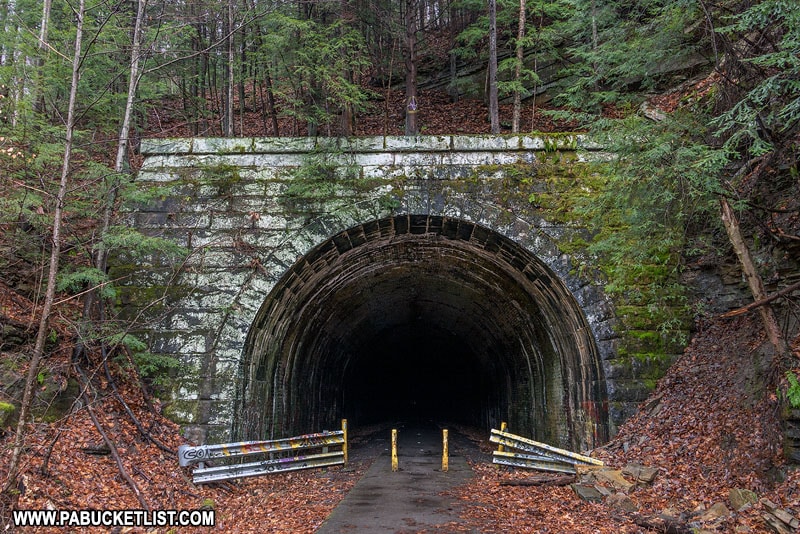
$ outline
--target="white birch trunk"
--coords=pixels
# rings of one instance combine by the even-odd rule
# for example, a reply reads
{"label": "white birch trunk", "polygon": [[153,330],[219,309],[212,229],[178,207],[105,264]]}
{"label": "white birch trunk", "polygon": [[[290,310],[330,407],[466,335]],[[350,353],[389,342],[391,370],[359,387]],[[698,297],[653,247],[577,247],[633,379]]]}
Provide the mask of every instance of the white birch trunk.
{"label": "white birch trunk", "polygon": [[137,0],[137,9],[132,40],[128,89],[122,123],[120,129],[114,169],[116,173],[121,173],[125,169],[130,138],[131,119],[140,77],[140,61],[142,49],[142,40],[143,22],[147,4],[146,0]]}
{"label": "white birch trunk", "polygon": [[35,345],[28,369],[18,425],[15,436],[5,489],[11,489],[15,484],[24,442],[25,429],[30,413],[39,365],[43,356],[45,343],[49,332],[49,322],[56,289],[56,278],[59,266],[61,226],[64,203],[66,195],[71,162],[77,94],[80,75],[85,0],[80,0],[78,9],[76,13],[77,19],[76,35],[72,68],[72,75],[66,125],[64,154],[58,192],[56,198],[52,231],[52,244],[46,290]]}

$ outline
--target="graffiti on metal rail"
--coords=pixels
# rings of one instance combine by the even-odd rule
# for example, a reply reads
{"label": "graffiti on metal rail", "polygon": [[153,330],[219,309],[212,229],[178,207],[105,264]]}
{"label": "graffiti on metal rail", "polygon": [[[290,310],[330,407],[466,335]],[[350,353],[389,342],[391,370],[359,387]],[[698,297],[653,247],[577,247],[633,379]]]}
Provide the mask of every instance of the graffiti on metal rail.
{"label": "graffiti on metal rail", "polygon": [[276,440],[260,441],[253,441],[211,445],[189,446],[183,445],[178,448],[179,465],[186,466],[195,463],[223,457],[233,457],[264,453],[272,453],[290,450],[296,450],[345,444],[344,431],[339,431],[309,434]]}
{"label": "graffiti on metal rail", "polygon": [[[324,432],[266,441],[255,441],[195,446],[181,445],[178,450],[179,465],[184,467],[201,462],[213,463],[217,459],[225,462],[233,458],[265,453],[271,456],[267,459],[253,462],[230,465],[212,465],[208,467],[199,467],[192,472],[194,483],[203,483],[268,474],[286,471],[346,464],[347,434],[343,431]],[[329,447],[339,447],[342,449],[329,452]],[[276,453],[284,453],[276,456],[287,456],[275,458]],[[343,430],[347,421],[343,420]],[[301,454],[297,451],[306,451]]]}
{"label": "graffiti on metal rail", "polygon": [[[202,461],[206,458],[207,450],[203,447],[188,447],[182,450],[179,449],[179,455],[180,459],[186,462],[186,464],[198,461]],[[184,465],[183,463],[180,465]]]}
{"label": "graffiti on metal rail", "polygon": [[311,455],[297,456],[243,464],[196,469],[193,473],[193,482],[198,483],[204,483],[238,478],[242,478],[317,467],[324,467],[344,464],[343,451]]}

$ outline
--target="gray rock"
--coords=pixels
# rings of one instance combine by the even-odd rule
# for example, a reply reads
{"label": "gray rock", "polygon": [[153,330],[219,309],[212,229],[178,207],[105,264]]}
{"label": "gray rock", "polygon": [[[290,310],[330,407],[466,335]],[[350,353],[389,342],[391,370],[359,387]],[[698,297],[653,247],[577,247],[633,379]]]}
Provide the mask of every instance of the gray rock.
{"label": "gray rock", "polygon": [[603,496],[595,486],[583,484],[573,484],[569,485],[580,499],[589,502],[602,502]]}
{"label": "gray rock", "polygon": [[631,477],[634,478],[637,483],[650,484],[653,482],[658,474],[658,469],[644,466],[637,464],[629,464],[622,469],[622,473]]}
{"label": "gray rock", "polygon": [[758,502],[758,496],[755,492],[741,488],[734,488],[729,491],[729,501],[734,511],[739,511]]}
{"label": "gray rock", "polygon": [[636,512],[640,509],[628,496],[623,493],[615,493],[606,498],[606,504],[611,507],[627,512]]}
{"label": "gray rock", "polygon": [[728,517],[731,513],[725,504],[721,502],[717,502],[700,515],[698,519],[704,523],[712,522]]}

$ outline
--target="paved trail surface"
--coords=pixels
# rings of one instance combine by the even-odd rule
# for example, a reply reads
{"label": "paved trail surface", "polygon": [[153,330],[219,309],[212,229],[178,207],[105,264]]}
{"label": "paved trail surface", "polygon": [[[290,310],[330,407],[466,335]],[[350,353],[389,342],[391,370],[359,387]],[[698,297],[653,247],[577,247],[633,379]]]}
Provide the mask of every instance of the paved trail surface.
{"label": "paved trail surface", "polygon": [[453,444],[454,435],[451,430],[451,449],[448,472],[442,472],[442,434],[440,429],[434,426],[407,426],[398,426],[398,445],[399,471],[391,472],[390,433],[373,438],[372,443],[378,456],[367,471],[316,532],[320,534],[360,533],[381,534],[407,534],[421,532],[442,534],[457,531],[455,524],[459,522],[459,512],[461,505],[454,497],[442,493],[466,482],[473,474],[464,457],[453,450],[460,448]]}

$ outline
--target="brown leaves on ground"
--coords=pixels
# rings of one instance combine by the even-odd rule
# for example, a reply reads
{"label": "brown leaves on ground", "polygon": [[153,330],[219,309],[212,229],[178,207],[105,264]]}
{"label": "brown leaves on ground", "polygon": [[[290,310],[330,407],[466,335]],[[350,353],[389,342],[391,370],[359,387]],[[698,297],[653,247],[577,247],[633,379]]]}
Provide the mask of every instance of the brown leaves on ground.
{"label": "brown leaves on ground", "polygon": [[[212,506],[216,513],[216,530],[223,532],[313,532],[359,477],[365,466],[361,465],[280,474],[215,485],[195,486],[187,469],[179,468],[176,456],[165,453],[140,434],[119,403],[102,386],[91,403],[104,430],[115,443],[124,465],[138,486],[151,509],[197,510],[204,506]],[[77,407],[74,413],[55,423],[35,425],[26,442],[27,452],[15,505],[17,509],[80,509],[113,510],[142,508],[131,490],[124,481],[112,457],[102,453],[105,443],[84,409]],[[138,389],[128,384],[120,386],[122,394],[151,436],[175,451],[183,442],[177,425],[148,409]],[[29,528],[25,532],[63,532],[63,529]],[[48,472],[44,476],[40,469],[49,455]],[[0,466],[0,477],[5,478],[5,457]],[[8,434],[2,446],[8,448],[11,441]],[[166,532],[170,529],[156,529],[149,532]],[[84,529],[89,532],[102,529]]]}
{"label": "brown leaves on ground", "polygon": [[[420,135],[485,134],[491,133],[488,106],[483,101],[475,99],[464,99],[454,102],[446,92],[438,90],[422,90],[418,96],[418,125]],[[359,136],[382,135],[403,135],[405,128],[405,92],[401,90],[387,91],[383,88],[372,88],[374,96],[367,109],[356,116],[353,134]],[[216,136],[221,135],[219,121],[205,121],[201,124],[191,124],[181,101],[162,101],[157,108],[151,108],[148,123],[148,131],[143,133],[143,137],[173,137]],[[551,132],[574,131],[578,125],[571,122],[554,118],[546,112],[553,107],[528,100],[521,107],[520,130],[524,132]],[[242,137],[276,136],[271,119],[265,115],[265,110],[246,105],[244,112],[236,112],[235,135]],[[282,116],[279,111],[277,136],[304,136],[308,134],[307,124],[290,116]],[[502,133],[511,133],[512,104],[500,104],[499,111]],[[319,135],[328,136],[340,135],[338,122],[334,120],[329,124],[319,126]]]}
{"label": "brown leaves on ground", "polygon": [[613,533],[626,532],[625,527],[633,523],[602,503],[590,503],[579,500],[570,487],[547,487],[503,486],[499,483],[504,480],[528,477],[529,473],[509,472],[486,463],[472,466],[477,474],[475,480],[459,491],[459,497],[466,505],[464,516],[482,532],[549,533],[565,534],[578,533]]}
{"label": "brown leaves on ground", "polygon": [[602,503],[589,503],[579,500],[569,487],[518,487],[500,485],[505,480],[530,477],[530,473],[500,469],[484,463],[474,466],[477,477],[457,493],[466,504],[466,517],[483,532],[578,533],[646,532],[633,521],[642,515],[653,516],[663,513],[685,518],[685,523],[714,532],[769,532],[762,518],[760,504],[710,524],[703,524],[702,512],[718,502],[730,507],[728,491],[735,488],[749,489],[798,515],[800,511],[800,473],[784,469],[781,453],[782,438],[776,396],[763,388],[768,343],[755,316],[706,324],[697,334],[685,353],[672,367],[640,411],[623,425],[615,439],[604,447],[592,453],[608,465],[621,467],[632,462],[657,468],[660,473],[652,485],[639,487],[628,496],[639,509],[637,513],[624,512]]}

